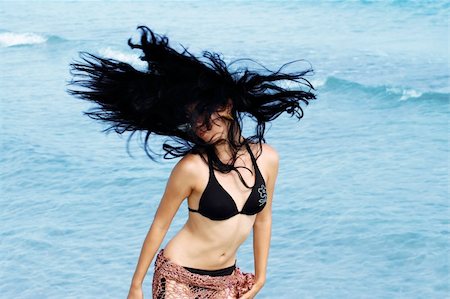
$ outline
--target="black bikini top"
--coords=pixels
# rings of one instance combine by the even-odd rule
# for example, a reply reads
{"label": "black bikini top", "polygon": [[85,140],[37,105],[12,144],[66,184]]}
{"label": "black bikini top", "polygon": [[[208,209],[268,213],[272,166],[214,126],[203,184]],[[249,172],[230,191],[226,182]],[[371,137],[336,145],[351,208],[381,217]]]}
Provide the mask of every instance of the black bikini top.
{"label": "black bikini top", "polygon": [[212,220],[223,220],[228,219],[238,214],[254,215],[260,212],[265,207],[267,198],[266,187],[264,179],[261,174],[257,165],[256,160],[248,144],[245,145],[250,154],[255,171],[255,183],[250,194],[243,207],[242,211],[239,211],[234,200],[229,194],[220,184],[215,177],[211,161],[208,155],[209,173],[209,180],[206,187],[201,196],[199,202],[199,209],[195,210],[188,207],[189,211],[198,213]]}

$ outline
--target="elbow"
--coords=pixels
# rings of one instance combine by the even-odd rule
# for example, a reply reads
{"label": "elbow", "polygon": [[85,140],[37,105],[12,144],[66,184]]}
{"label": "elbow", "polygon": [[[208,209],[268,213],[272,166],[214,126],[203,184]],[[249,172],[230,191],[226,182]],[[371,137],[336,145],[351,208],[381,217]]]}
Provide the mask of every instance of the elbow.
{"label": "elbow", "polygon": [[170,224],[171,223],[163,223],[156,221],[155,220],[151,226],[150,230],[159,231],[157,232],[166,233],[168,231]]}
{"label": "elbow", "polygon": [[272,220],[271,217],[266,217],[268,218],[258,219],[254,222],[253,228],[265,228],[269,227],[270,228],[272,224]]}

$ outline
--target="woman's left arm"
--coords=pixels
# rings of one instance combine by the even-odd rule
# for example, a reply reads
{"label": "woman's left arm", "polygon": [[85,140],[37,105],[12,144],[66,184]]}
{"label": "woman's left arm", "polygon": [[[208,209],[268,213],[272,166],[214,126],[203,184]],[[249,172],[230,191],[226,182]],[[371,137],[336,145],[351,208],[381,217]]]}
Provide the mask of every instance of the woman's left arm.
{"label": "woman's left arm", "polygon": [[255,278],[255,285],[250,292],[253,297],[262,288],[266,280],[266,274],[268,259],[271,238],[272,216],[272,202],[276,179],[278,174],[279,158],[278,153],[271,146],[264,144],[263,151],[266,152],[268,179],[267,177],[266,188],[267,199],[265,208],[257,214],[255,222],[253,226],[253,242],[254,256]]}

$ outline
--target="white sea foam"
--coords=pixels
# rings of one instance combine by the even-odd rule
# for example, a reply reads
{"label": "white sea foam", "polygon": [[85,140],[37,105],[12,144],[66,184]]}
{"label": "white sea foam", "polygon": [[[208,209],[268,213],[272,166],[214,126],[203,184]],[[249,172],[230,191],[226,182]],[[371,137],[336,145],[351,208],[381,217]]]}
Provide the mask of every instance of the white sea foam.
{"label": "white sea foam", "polygon": [[423,95],[423,93],[414,89],[409,88],[389,87],[390,88],[386,88],[386,91],[390,93],[397,94],[401,94],[401,96],[399,100],[403,101],[408,99],[411,98],[417,98]]}
{"label": "white sea foam", "polygon": [[417,98],[421,96],[422,96],[422,92],[417,91],[413,89],[405,89],[404,91],[403,89],[402,98],[401,96],[400,100],[406,100],[410,98]]}
{"label": "white sea foam", "polygon": [[327,78],[318,78],[314,79],[310,79],[312,80],[307,79],[310,81],[314,88],[316,88],[324,86],[326,84]]}
{"label": "white sea foam", "polygon": [[116,59],[120,61],[125,62],[130,64],[135,68],[139,70],[143,71],[145,70],[147,66],[146,62],[140,60],[138,55],[134,54],[130,54],[121,52],[117,50],[111,49],[110,47],[106,47],[108,48],[100,49],[99,51],[101,55],[109,58]]}
{"label": "white sea foam", "polygon": [[3,47],[7,47],[21,45],[25,45],[38,44],[45,43],[48,39],[49,38],[40,34],[32,33],[22,33],[6,32],[2,32],[4,33],[0,33],[0,46]]}

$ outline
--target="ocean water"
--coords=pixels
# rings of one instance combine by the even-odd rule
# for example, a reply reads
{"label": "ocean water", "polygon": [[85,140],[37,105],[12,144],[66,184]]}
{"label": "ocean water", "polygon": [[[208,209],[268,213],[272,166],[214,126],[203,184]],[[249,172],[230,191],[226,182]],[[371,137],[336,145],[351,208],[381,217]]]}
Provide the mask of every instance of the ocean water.
{"label": "ocean water", "polygon": [[[126,298],[142,244],[164,190],[171,169],[178,160],[153,162],[146,157],[135,136],[130,143],[131,157],[126,152],[126,136],[101,133],[107,127],[82,115],[91,105],[71,97],[65,91],[69,78],[69,63],[78,58],[78,51],[88,51],[128,62],[140,68],[139,51],[131,50],[126,43],[128,37],[138,37],[137,25],[147,25],[158,33],[167,34],[173,46],[181,44],[197,55],[204,49],[222,53],[226,62],[243,57],[253,58],[272,70],[291,60],[306,59],[290,66],[288,70],[304,69],[311,64],[316,73],[309,78],[317,89],[318,99],[303,107],[305,115],[300,122],[283,115],[271,125],[266,140],[281,154],[280,169],[273,204],[273,229],[266,284],[256,298],[449,298],[449,258],[450,238],[449,175],[449,4],[445,1],[203,1],[160,2],[102,1],[97,2],[55,1],[2,2],[0,6],[1,193],[0,201],[0,298]],[[251,235],[238,252],[238,266],[245,271],[253,271],[252,240]],[[184,224],[187,218],[187,205],[184,201],[162,245],[166,244]],[[152,263],[144,283],[145,298],[151,297]]]}

